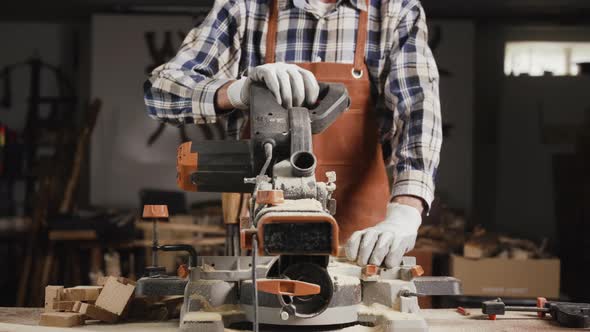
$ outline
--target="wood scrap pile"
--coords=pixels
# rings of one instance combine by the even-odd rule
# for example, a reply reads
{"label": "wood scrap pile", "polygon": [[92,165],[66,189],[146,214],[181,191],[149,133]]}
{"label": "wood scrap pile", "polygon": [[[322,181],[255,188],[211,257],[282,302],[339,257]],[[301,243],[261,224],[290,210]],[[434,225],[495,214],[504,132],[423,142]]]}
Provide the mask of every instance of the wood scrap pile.
{"label": "wood scrap pile", "polygon": [[489,258],[493,257],[498,258],[523,259],[530,259],[551,258],[552,256],[547,250],[547,239],[543,240],[539,245],[532,241],[523,239],[512,238],[504,235],[488,232],[481,227],[476,227],[469,238],[464,245],[464,256],[468,258]]}
{"label": "wood scrap pile", "polygon": [[183,296],[171,296],[159,298],[134,297],[135,283],[128,279],[121,277],[104,277],[99,279],[97,286],[80,286],[69,288],[61,286],[47,286],[45,292],[45,307],[38,325],[58,327],[72,327],[82,325],[89,321],[102,322],[111,324],[126,320],[165,320],[178,317],[183,300]]}
{"label": "wood scrap pile", "polygon": [[45,292],[45,311],[41,316],[39,324],[45,326],[68,327],[83,325],[86,320],[96,320],[108,323],[116,323],[124,313],[133,295],[135,289],[135,285],[132,281],[122,278],[109,277],[101,280],[97,286],[80,286],[69,288],[65,288],[62,286],[47,286]]}

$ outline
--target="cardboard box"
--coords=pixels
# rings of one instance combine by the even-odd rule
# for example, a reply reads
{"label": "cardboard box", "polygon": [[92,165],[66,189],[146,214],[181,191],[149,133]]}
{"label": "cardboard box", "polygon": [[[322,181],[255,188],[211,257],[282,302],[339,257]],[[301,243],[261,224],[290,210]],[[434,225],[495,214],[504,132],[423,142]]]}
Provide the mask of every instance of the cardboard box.
{"label": "cardboard box", "polygon": [[500,258],[471,259],[460,256],[451,256],[451,275],[461,280],[464,295],[478,296],[530,298],[545,297],[554,299],[559,297],[560,273],[560,259],[539,259],[519,260]]}
{"label": "cardboard box", "polygon": [[69,301],[96,301],[103,287],[101,286],[75,286],[77,287],[66,288],[63,292],[63,298]]}

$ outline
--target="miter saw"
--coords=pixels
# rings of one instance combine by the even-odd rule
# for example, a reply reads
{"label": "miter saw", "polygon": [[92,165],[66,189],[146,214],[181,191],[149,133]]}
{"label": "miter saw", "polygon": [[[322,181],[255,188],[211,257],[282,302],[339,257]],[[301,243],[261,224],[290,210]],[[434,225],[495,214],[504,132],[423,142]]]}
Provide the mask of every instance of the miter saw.
{"label": "miter saw", "polygon": [[[460,283],[452,277],[421,277],[422,270],[413,257],[405,257],[401,266],[389,269],[370,266],[363,268],[339,258],[338,225],[333,216],[336,211],[336,202],[332,197],[337,182],[336,173],[315,174],[317,160],[313,152],[312,135],[324,132],[349,106],[350,100],[344,84],[320,84],[319,102],[313,107],[284,109],[264,85],[253,84],[251,89],[250,130],[251,138],[247,140],[188,142],[179,147],[177,165],[179,188],[192,191],[251,193],[247,211],[242,217],[240,233],[241,255],[198,258],[186,279],[154,275],[139,280],[136,292],[141,295],[173,295],[183,289],[184,300],[180,323],[181,331],[222,331],[226,328],[246,325],[256,331],[261,326],[294,326],[327,329],[358,326],[366,329],[371,326],[382,331],[426,331],[428,326],[419,314],[417,295],[455,295],[460,293]],[[324,182],[318,181],[317,177],[325,177]]]}

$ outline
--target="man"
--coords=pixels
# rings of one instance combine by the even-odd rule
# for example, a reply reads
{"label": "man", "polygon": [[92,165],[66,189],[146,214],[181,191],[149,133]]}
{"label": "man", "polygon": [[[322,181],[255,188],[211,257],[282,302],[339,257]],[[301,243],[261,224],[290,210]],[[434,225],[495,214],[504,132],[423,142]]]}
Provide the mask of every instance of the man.
{"label": "man", "polygon": [[[399,265],[403,255],[414,247],[422,213],[428,210],[434,195],[433,179],[437,170],[442,139],[438,85],[438,71],[427,41],[427,30],[424,12],[419,0],[333,0],[218,0],[202,25],[191,31],[174,59],[156,69],[145,86],[145,99],[149,115],[162,121],[173,123],[212,123],[222,116],[227,118],[229,131],[235,132],[242,113],[236,110],[248,111],[250,82],[263,82],[274,94],[278,102],[285,107],[312,105],[316,102],[319,90],[317,80],[346,83],[352,102],[350,111],[345,113],[326,132],[314,137],[314,150],[318,157],[318,176],[323,176],[323,171],[335,170],[338,175],[336,197],[338,204],[336,219],[340,227],[348,258],[361,265],[372,264],[390,267]],[[390,191],[384,163],[393,166],[393,184]],[[377,111],[377,102],[384,104],[383,110]]]}

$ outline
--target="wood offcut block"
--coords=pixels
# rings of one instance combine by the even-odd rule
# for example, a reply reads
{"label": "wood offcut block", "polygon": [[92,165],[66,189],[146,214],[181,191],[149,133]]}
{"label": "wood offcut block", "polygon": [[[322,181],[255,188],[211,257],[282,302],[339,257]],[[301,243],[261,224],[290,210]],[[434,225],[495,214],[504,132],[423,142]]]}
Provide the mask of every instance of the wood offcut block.
{"label": "wood offcut block", "polygon": [[121,316],[134,293],[135,286],[130,284],[124,285],[126,284],[121,283],[114,277],[109,277],[95,303],[96,306],[106,310],[119,316]]}
{"label": "wood offcut block", "polygon": [[86,317],[90,319],[97,320],[104,322],[111,323],[115,323],[118,319],[118,315],[106,310],[91,304],[87,303],[76,301],[73,307],[73,311],[82,314]]}
{"label": "wood offcut block", "polygon": [[96,301],[103,287],[101,286],[75,286],[77,287],[67,288],[64,291],[64,299],[70,301]]}
{"label": "wood offcut block", "polygon": [[43,326],[62,327],[70,327],[79,326],[84,324],[84,320],[83,315],[79,313],[61,312],[51,312],[49,313],[42,313],[40,318],[39,325]]}
{"label": "wood offcut block", "polygon": [[45,312],[52,312],[59,311],[54,308],[56,303],[60,302],[62,298],[63,294],[64,288],[63,286],[46,286],[45,291]]}
{"label": "wood offcut block", "polygon": [[45,312],[63,312],[63,311],[70,312],[72,311],[74,303],[76,303],[73,301],[60,301],[56,302],[52,302],[50,305],[49,303],[49,308],[50,310],[48,311],[48,305],[46,304]]}

